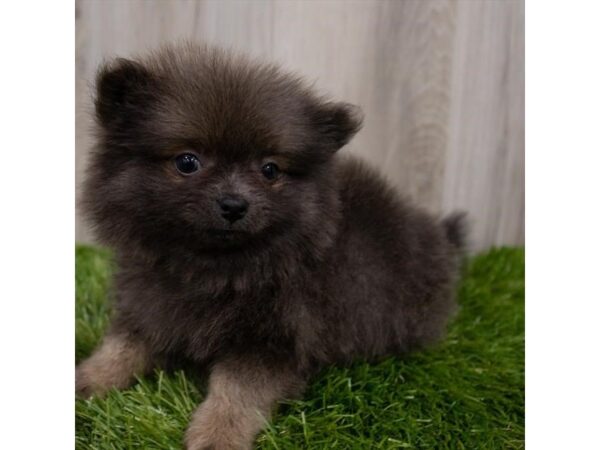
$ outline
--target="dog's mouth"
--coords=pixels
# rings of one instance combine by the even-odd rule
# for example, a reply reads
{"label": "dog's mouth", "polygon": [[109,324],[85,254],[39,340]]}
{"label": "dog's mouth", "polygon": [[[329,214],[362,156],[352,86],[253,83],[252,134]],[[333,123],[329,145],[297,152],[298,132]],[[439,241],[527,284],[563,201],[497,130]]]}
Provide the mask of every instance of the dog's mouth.
{"label": "dog's mouth", "polygon": [[207,230],[208,234],[213,238],[229,240],[230,239],[242,239],[247,237],[248,233],[244,231],[237,230],[231,229],[222,229],[212,228]]}
{"label": "dog's mouth", "polygon": [[204,230],[204,237],[202,246],[205,250],[226,251],[232,251],[245,247],[251,239],[251,233],[244,231],[226,228],[211,228]]}

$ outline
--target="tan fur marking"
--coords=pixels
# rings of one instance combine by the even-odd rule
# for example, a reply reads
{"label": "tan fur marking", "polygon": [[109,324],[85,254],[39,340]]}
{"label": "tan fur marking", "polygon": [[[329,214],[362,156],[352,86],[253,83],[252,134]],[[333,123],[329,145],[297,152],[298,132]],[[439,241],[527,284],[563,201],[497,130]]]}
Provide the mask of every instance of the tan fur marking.
{"label": "tan fur marking", "polygon": [[249,365],[228,362],[217,365],[211,373],[208,394],[205,400],[194,413],[186,433],[185,442],[187,450],[242,450],[251,449],[255,436],[265,425],[277,401],[298,394],[304,385],[291,373],[284,371],[275,371]]}
{"label": "tan fur marking", "polygon": [[76,393],[82,396],[88,397],[92,395],[102,395],[112,388],[122,389],[127,387],[133,382],[135,375],[140,375],[147,371],[150,365],[150,360],[147,350],[143,344],[132,340],[124,335],[107,335],[101,344],[88,359],[84,360],[76,369]]}

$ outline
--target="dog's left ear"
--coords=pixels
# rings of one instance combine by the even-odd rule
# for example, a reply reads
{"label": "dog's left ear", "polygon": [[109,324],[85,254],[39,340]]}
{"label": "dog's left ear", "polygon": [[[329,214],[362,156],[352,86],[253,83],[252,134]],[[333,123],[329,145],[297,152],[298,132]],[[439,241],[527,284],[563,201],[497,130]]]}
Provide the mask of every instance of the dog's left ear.
{"label": "dog's left ear", "polygon": [[322,104],[311,113],[313,123],[320,134],[323,143],[330,151],[335,152],[348,143],[352,138],[361,128],[364,116],[360,107],[344,102],[328,102]]}

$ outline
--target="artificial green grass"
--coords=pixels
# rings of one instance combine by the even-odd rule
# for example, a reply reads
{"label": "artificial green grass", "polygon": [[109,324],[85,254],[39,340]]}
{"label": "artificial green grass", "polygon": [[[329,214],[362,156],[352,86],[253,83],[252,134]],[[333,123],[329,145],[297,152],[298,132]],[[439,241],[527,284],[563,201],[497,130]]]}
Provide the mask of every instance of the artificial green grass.
{"label": "artificial green grass", "polygon": [[[441,449],[524,449],[524,249],[502,248],[471,258],[466,265],[459,293],[460,312],[450,329],[446,340],[435,348],[401,359],[391,358],[377,364],[358,362],[350,367],[328,369],[315,379],[302,400],[288,402],[279,409],[268,429],[257,438],[256,447],[260,449],[394,449],[398,448]],[[158,370],[155,376],[146,378],[124,392],[113,391],[104,399],[76,400],[76,449],[180,449],[184,430],[192,411],[202,398],[202,388],[197,386],[197,377],[179,372],[170,375]],[[106,251],[79,245],[76,250],[76,360],[88,355],[100,339],[108,320],[109,309],[106,303],[106,292],[111,276],[110,254]]]}

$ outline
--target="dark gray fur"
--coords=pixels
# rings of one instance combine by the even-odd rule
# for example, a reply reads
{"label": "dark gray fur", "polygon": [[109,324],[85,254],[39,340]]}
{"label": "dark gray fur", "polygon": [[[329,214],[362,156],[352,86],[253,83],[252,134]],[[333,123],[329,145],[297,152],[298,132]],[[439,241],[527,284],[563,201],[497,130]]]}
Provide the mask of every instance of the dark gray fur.
{"label": "dark gray fur", "polygon": [[[459,214],[440,220],[405,202],[378,173],[357,159],[336,154],[360,128],[362,118],[358,108],[319,97],[300,79],[270,66],[216,49],[186,45],[166,48],[137,61],[118,59],[101,68],[98,75],[96,105],[98,136],[85,187],[85,211],[102,242],[114,249],[119,270],[115,280],[115,313],[109,335],[125,336],[126,342],[143,342],[153,361],[186,358],[203,367],[240,367],[239,374],[279,372],[287,381],[276,396],[296,395],[309,377],[325,365],[402,354],[440,339],[455,305],[453,295],[464,241],[463,220]],[[222,435],[228,432],[204,417],[187,439],[188,448],[247,448]],[[216,200],[229,193],[243,197],[249,204],[247,216],[231,225],[222,217]],[[182,177],[174,167],[173,157],[187,150],[198,154],[203,165],[198,173]],[[266,180],[259,169],[267,161],[275,161],[283,171],[276,181]],[[78,374],[78,390],[92,393],[91,385],[110,384],[110,380],[91,380]],[[211,423],[211,433],[203,431]],[[249,426],[249,436],[257,431]]]}

